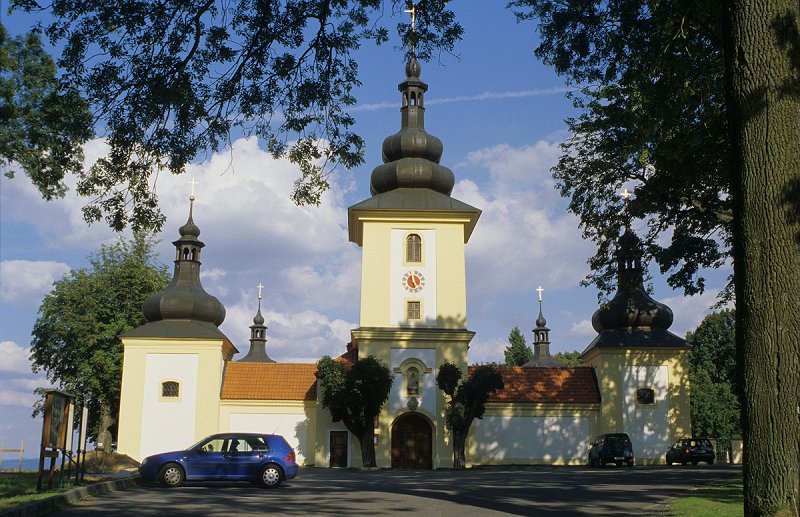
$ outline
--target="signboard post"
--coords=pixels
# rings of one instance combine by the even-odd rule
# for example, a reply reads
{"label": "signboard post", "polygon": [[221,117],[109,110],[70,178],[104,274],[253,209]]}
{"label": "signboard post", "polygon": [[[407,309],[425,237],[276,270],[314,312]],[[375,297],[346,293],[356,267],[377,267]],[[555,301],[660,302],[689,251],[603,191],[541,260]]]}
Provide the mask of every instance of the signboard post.
{"label": "signboard post", "polygon": [[50,463],[48,471],[48,490],[53,489],[53,480],[56,461],[60,451],[65,452],[68,431],[67,426],[71,420],[70,409],[70,396],[65,393],[53,390],[46,393],[44,408],[44,415],[37,482],[37,491],[42,491],[45,458],[50,458]]}

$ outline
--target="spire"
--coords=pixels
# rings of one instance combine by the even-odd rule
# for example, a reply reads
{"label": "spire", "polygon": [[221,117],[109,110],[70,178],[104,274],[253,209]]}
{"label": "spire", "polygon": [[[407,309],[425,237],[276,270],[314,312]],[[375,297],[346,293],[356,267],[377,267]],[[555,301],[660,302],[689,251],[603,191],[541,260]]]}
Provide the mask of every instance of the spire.
{"label": "spire", "polygon": [[144,303],[143,309],[146,320],[150,322],[165,320],[191,320],[211,323],[218,327],[225,319],[225,308],[218,299],[204,291],[199,277],[200,265],[200,253],[205,244],[199,240],[200,230],[193,220],[194,187],[196,183],[193,178],[188,220],[179,230],[181,237],[172,243],[176,248],[175,268],[172,280],[166,289],[149,297]]}
{"label": "spire", "polygon": [[546,327],[546,320],[543,315],[542,308],[542,295],[543,289],[540,285],[537,289],[538,293],[539,313],[536,322],[536,328],[533,329],[534,337],[534,355],[532,360],[522,366],[529,367],[560,367],[564,365],[551,357],[549,347],[550,343],[549,338],[549,333],[550,329]]}
{"label": "spire", "polygon": [[258,309],[256,315],[253,320],[253,325],[249,327],[251,331],[250,340],[250,349],[245,357],[241,358],[238,362],[261,362],[274,363],[275,361],[268,356],[266,352],[266,331],[268,327],[264,324],[265,320],[261,313],[261,304],[263,284],[259,283],[257,287],[258,289]]}
{"label": "spire", "polygon": [[399,132],[386,138],[383,143],[382,152],[383,164],[375,168],[372,173],[370,185],[372,196],[400,188],[430,189],[449,196],[452,191],[455,180],[451,170],[438,164],[443,151],[442,142],[434,136],[427,133],[424,128],[424,97],[428,87],[420,78],[421,67],[413,53],[406,65],[406,80],[399,84],[398,88],[402,95],[401,118],[401,128]]}

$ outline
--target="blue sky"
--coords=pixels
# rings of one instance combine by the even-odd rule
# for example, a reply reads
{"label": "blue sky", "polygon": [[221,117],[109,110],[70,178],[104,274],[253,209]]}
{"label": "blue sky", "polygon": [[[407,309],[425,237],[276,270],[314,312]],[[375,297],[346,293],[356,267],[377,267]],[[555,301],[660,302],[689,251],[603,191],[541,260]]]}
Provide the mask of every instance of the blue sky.
{"label": "blue sky", "polygon": [[[467,248],[468,328],[477,332],[470,351],[470,362],[502,361],[509,330],[518,325],[530,343],[538,311],[536,286],[544,287],[544,314],[551,328],[552,352],[582,350],[596,335],[589,322],[598,305],[596,289],[577,286],[588,271],[586,259],[594,253],[592,244],[581,239],[577,218],[568,213],[549,173],[559,154],[558,144],[568,137],[563,119],[576,114],[566,98],[564,82],[532,55],[537,41],[534,24],[517,24],[512,14],[501,8],[477,8],[486,4],[455,2],[455,10],[466,32],[455,53],[422,65],[421,79],[430,85],[426,99],[426,129],[445,143],[442,164],[453,170],[457,178],[453,196],[484,211]],[[156,186],[166,221],[158,250],[162,261],[169,264],[173,256],[172,244],[187,216],[190,177],[198,180],[194,217],[205,245],[201,277],[206,290],[224,302],[228,315],[221,327],[242,353],[247,353],[249,330],[256,309],[257,283],[265,284],[263,312],[268,326],[267,352],[278,361],[314,362],[323,354],[342,354],[351,329],[358,326],[361,249],[347,241],[346,208],[369,196],[369,174],[380,162],[382,140],[400,128],[398,83],[405,79],[403,54],[391,44],[361,49],[358,55],[362,86],[357,92],[357,131],[367,140],[366,164],[351,171],[337,171],[320,207],[297,207],[288,199],[298,171],[289,162],[272,160],[255,140],[236,140],[231,148],[195,165],[180,177],[162,174]],[[0,178],[0,436],[6,444],[26,440],[26,456],[34,456],[42,422],[32,419],[33,389],[47,384],[41,375],[32,374],[28,361],[30,335],[40,302],[55,281],[71,269],[85,266],[87,256],[116,235],[101,224],[86,226],[79,209],[86,202],[71,191],[65,199],[44,203],[23,174],[14,179]],[[728,272],[712,273],[706,294],[689,298],[669,288],[654,269],[654,297],[672,307],[676,318],[671,330],[682,336],[702,321]],[[3,21],[13,35],[27,30],[32,18],[4,13]],[[99,139],[86,145],[87,158],[103,155],[105,143]]]}

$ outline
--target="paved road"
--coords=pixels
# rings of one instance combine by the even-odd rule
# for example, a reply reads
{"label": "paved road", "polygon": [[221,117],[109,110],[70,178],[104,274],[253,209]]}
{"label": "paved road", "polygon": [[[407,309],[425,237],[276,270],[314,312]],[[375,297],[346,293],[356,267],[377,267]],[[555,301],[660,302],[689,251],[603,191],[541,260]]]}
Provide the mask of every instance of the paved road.
{"label": "paved road", "polygon": [[483,468],[464,471],[362,471],[303,468],[298,477],[276,490],[266,490],[244,483],[223,483],[217,482],[192,484],[176,489],[168,489],[157,486],[139,486],[82,502],[56,515],[68,516],[167,515],[171,516],[252,515],[280,514],[293,515],[385,515],[395,513],[467,517],[475,515],[501,515],[572,516],[625,515],[649,516],[662,513],[662,506],[672,498],[685,495],[695,487],[719,483],[740,473],[740,467],[724,465],[702,466],[648,467],[592,469],[584,467],[535,467]]}

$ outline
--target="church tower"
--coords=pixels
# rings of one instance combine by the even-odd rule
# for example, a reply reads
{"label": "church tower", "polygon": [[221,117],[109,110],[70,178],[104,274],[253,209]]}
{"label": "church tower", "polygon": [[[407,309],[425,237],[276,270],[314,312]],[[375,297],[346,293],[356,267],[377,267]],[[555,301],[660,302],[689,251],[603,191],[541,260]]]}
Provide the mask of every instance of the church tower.
{"label": "church tower", "polygon": [[665,451],[675,438],[691,434],[688,374],[688,356],[690,348],[686,341],[667,330],[673,322],[673,314],[670,308],[649,296],[643,285],[643,267],[641,259],[640,240],[627,226],[617,245],[618,290],[613,299],[594,313],[592,324],[598,335],[581,355],[581,360],[595,368],[602,396],[601,409],[598,424],[595,428],[597,433],[627,432],[632,440],[637,463],[662,463]]}
{"label": "church tower", "polygon": [[151,296],[144,302],[143,309],[147,324],[120,335],[124,351],[119,421],[118,451],[139,460],[148,455],[169,450],[179,450],[204,437],[218,431],[219,419],[219,393],[225,363],[238,351],[218,327],[225,319],[225,308],[217,298],[205,292],[200,281],[200,256],[204,243],[199,240],[200,230],[193,220],[192,211],[194,199],[191,195],[188,221],[180,229],[180,238],[173,242],[176,254],[173,279],[165,290]]}
{"label": "church tower", "polygon": [[[420,78],[421,66],[412,56],[405,67],[406,78],[398,87],[401,94],[401,130],[384,140],[382,150],[383,163],[372,171],[370,187],[372,197],[348,208],[349,240],[362,247],[362,265],[360,326],[352,331],[352,342],[360,358],[372,355],[389,365],[396,376],[389,400],[376,426],[377,443],[376,454],[378,466],[426,468],[452,465],[452,447],[446,440],[444,417],[445,400],[435,381],[438,366],[447,361],[457,365],[467,375],[467,350],[474,333],[467,330],[465,266],[464,250],[480,215],[479,210],[450,196],[455,180],[452,171],[439,164],[443,149],[442,142],[424,129],[425,98],[428,87]],[[401,443],[400,434],[415,438]]]}

